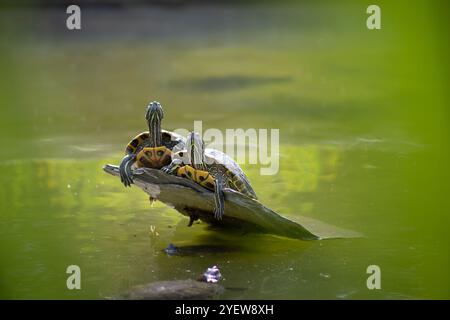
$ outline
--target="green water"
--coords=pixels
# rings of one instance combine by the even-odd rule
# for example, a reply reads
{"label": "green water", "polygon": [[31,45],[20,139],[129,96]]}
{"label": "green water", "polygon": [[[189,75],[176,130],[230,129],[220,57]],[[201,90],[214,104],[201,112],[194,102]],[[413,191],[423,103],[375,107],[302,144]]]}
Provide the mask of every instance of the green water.
{"label": "green water", "polygon": [[[426,3],[382,3],[382,31],[369,31],[365,26],[365,2],[283,4],[120,8],[83,8],[82,32],[66,31],[64,8],[39,8],[1,9],[1,64],[0,261],[0,298],[29,298],[98,299],[110,297],[135,285],[160,280],[194,278],[212,264],[220,265],[225,286],[245,288],[226,292],[222,298],[291,299],[325,298],[330,299],[450,298],[449,256],[448,155],[449,120],[448,97],[443,84],[448,79],[447,38],[442,28],[445,10]],[[202,223],[187,228],[187,218],[159,202],[151,208],[146,195],[139,188],[124,189],[119,180],[101,171],[105,163],[117,164],[129,139],[146,128],[144,114],[147,102],[159,99],[165,109],[164,129],[191,128],[194,120],[203,120],[203,128],[280,128],[280,172],[274,176],[260,176],[259,165],[243,165],[262,203],[288,217],[299,214],[363,233],[365,238],[306,242],[261,234],[244,234],[212,230]],[[81,290],[66,289],[66,267],[73,264],[81,266]],[[381,269],[381,290],[366,289],[366,267],[377,264]],[[197,255],[169,257],[161,251],[169,244],[197,247]]]}

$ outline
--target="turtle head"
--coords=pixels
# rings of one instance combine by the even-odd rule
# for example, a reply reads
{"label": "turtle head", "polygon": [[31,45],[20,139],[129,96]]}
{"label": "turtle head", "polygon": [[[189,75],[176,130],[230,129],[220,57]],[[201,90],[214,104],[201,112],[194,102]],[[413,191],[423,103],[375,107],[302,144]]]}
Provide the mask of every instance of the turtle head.
{"label": "turtle head", "polygon": [[146,120],[148,121],[149,127],[150,125],[159,123],[160,124],[164,116],[164,113],[162,107],[160,103],[156,101],[150,102],[147,107],[146,116],[145,114]]}
{"label": "turtle head", "polygon": [[147,107],[146,115],[145,116],[148,124],[150,136],[152,141],[151,140],[152,147],[156,147],[161,145],[161,124],[164,114],[161,104],[156,101],[152,101]]}
{"label": "turtle head", "polygon": [[200,135],[198,133],[194,132],[190,132],[187,137],[186,143],[186,147],[187,155],[189,159],[189,161],[193,166],[193,167],[197,169],[198,167],[203,165],[204,161],[204,153],[205,149],[204,146],[204,142]]}

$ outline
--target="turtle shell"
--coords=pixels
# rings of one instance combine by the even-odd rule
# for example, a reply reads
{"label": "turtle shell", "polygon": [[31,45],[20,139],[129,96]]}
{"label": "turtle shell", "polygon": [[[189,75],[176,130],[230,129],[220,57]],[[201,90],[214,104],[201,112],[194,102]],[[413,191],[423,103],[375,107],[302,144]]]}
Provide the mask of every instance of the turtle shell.
{"label": "turtle shell", "polygon": [[[162,136],[162,146],[166,147],[174,152],[177,152],[185,148],[185,138],[178,134],[177,133],[165,130],[161,130]],[[150,132],[146,131],[141,133],[132,139],[128,144],[126,148],[126,154],[139,153],[144,147],[150,147],[148,137],[149,139],[149,133]]]}
{"label": "turtle shell", "polygon": [[[218,150],[206,148],[205,151],[205,159],[208,166],[216,166],[219,170],[221,166],[224,171],[228,171],[229,180],[228,183],[234,189],[251,197],[257,200],[257,196],[244,172],[234,160],[226,154]],[[196,172],[195,173],[188,169],[183,169],[187,175],[191,171],[192,175],[195,179],[191,178],[191,179],[209,189],[212,188],[203,185],[198,177],[204,177],[208,175],[211,177],[208,172],[195,169],[189,166],[183,166],[185,167],[189,167]],[[188,153],[184,150],[176,153],[176,157],[182,160],[183,163],[189,163]],[[182,175],[177,173],[177,175],[181,176]]]}
{"label": "turtle shell", "polygon": [[239,165],[230,157],[226,154],[218,150],[206,148],[205,151],[206,162],[210,165],[213,164],[222,165],[231,173],[232,177],[231,181],[234,185],[236,190],[248,195],[256,200],[257,198],[256,194],[251,185],[249,180]]}
{"label": "turtle shell", "polygon": [[190,179],[204,187],[211,190],[214,190],[214,186],[215,182],[214,177],[207,171],[197,170],[192,167],[188,165],[186,165],[179,168],[178,167],[177,174],[178,176]]}
{"label": "turtle shell", "polygon": [[174,132],[169,131],[165,130],[162,130],[162,144],[174,152],[177,152],[184,149],[186,140],[184,137]]}
{"label": "turtle shell", "polygon": [[150,147],[149,136],[149,132],[143,132],[130,141],[125,151],[129,154],[136,154],[136,161],[133,166],[134,168],[145,167],[159,169],[166,165],[170,164],[173,152],[177,152],[185,147],[185,140],[182,136],[170,131],[162,130],[162,145],[157,147]]}

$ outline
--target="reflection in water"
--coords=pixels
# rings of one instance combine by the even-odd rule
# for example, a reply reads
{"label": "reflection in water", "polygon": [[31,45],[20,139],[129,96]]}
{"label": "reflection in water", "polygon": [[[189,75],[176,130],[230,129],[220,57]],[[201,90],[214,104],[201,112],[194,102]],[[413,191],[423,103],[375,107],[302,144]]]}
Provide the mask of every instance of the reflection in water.
{"label": "reflection in water", "polygon": [[[230,276],[245,266],[240,260],[253,255],[270,252],[266,246],[260,247],[266,237],[238,232],[229,232],[198,223],[190,228],[186,226],[186,219],[160,202],[151,207],[146,195],[138,188],[125,189],[117,180],[101,171],[102,164],[115,161],[110,159],[80,161],[60,160],[38,160],[7,162],[0,166],[7,187],[2,192],[2,209],[8,222],[2,233],[3,237],[15,237],[19,234],[34,236],[24,243],[20,238],[9,242],[9,249],[2,257],[18,265],[24,265],[34,270],[33,277],[37,271],[40,276],[52,271],[47,268],[61,267],[70,262],[81,266],[86,281],[94,283],[95,287],[82,292],[88,296],[96,296],[94,288],[102,288],[103,294],[110,294],[133,285],[156,279],[190,278],[209,265],[222,265]],[[312,184],[318,179],[317,172],[298,170],[294,167],[289,175],[281,176],[283,189],[272,191],[273,196],[279,192],[289,194],[289,187],[297,188],[295,181],[308,181]],[[326,166],[328,161],[314,166],[311,162],[320,161],[319,156],[290,147],[287,151],[296,153],[298,159],[308,167]],[[179,250],[175,256],[169,257],[162,251],[169,243],[174,243]],[[235,279],[225,276],[234,287],[241,287],[239,279],[251,279],[251,274],[244,273]],[[42,281],[21,276],[21,280],[13,277],[19,284],[34,281],[43,286]],[[260,181],[256,180],[254,187],[269,195],[273,188],[265,189]],[[57,290],[49,294],[71,294]],[[56,279],[64,276],[54,270]],[[25,294],[19,285],[17,295]],[[274,264],[268,254],[266,263]],[[299,188],[297,192],[310,191]],[[278,202],[284,202],[285,198],[279,198]],[[117,280],[111,282],[111,277]]]}
{"label": "reflection in water", "polygon": [[[86,290],[80,293],[83,297],[108,297],[124,291],[132,286],[159,280],[194,279],[208,266],[217,265],[221,268],[225,287],[246,289],[244,290],[226,290],[224,298],[286,298],[296,296],[301,293],[313,296],[331,284],[336,277],[352,277],[350,270],[340,270],[336,263],[336,248],[343,250],[350,240],[343,242],[302,242],[266,235],[228,231],[198,223],[188,228],[186,219],[170,208],[158,202],[151,206],[145,193],[137,188],[125,189],[118,180],[105,174],[101,169],[104,163],[113,162],[118,156],[113,159],[84,160],[80,161],[58,160],[17,161],[0,165],[7,186],[2,193],[2,203],[7,223],[3,225],[2,236],[8,239],[9,248],[1,256],[9,262],[34,271],[26,275],[15,273],[8,275],[19,285],[8,288],[13,295],[35,297],[32,291],[27,292],[22,289],[29,281],[48,289],[46,295],[72,297],[73,293],[59,290],[55,285],[65,277],[58,270],[68,264],[76,264],[82,267]],[[289,145],[281,147],[281,173],[276,176],[258,176],[256,167],[248,167],[247,171],[257,192],[262,195],[262,201],[284,213],[314,215],[317,202],[324,185],[334,184],[341,165],[341,151],[335,147]],[[167,255],[163,249],[173,242],[178,249],[176,255]],[[17,235],[32,235],[31,239],[17,238]],[[326,279],[321,274],[330,274]],[[353,243],[353,250],[359,246]],[[48,287],[48,282],[56,284]]]}
{"label": "reflection in water", "polygon": [[249,87],[276,84],[282,85],[293,80],[288,77],[273,77],[261,76],[257,77],[237,75],[228,75],[230,76],[216,77],[210,77],[199,79],[188,79],[176,81],[172,84],[176,87],[192,90],[203,90],[212,91],[219,90],[221,91],[228,90],[245,89]]}

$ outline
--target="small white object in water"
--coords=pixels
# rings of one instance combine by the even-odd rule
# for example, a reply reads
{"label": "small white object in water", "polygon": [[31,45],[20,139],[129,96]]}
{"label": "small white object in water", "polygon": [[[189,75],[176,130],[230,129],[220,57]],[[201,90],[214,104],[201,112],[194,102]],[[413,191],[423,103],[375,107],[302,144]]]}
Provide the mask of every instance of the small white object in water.
{"label": "small white object in water", "polygon": [[222,277],[222,276],[218,267],[217,266],[213,266],[213,267],[207,269],[207,270],[203,275],[205,281],[209,283],[217,283]]}

